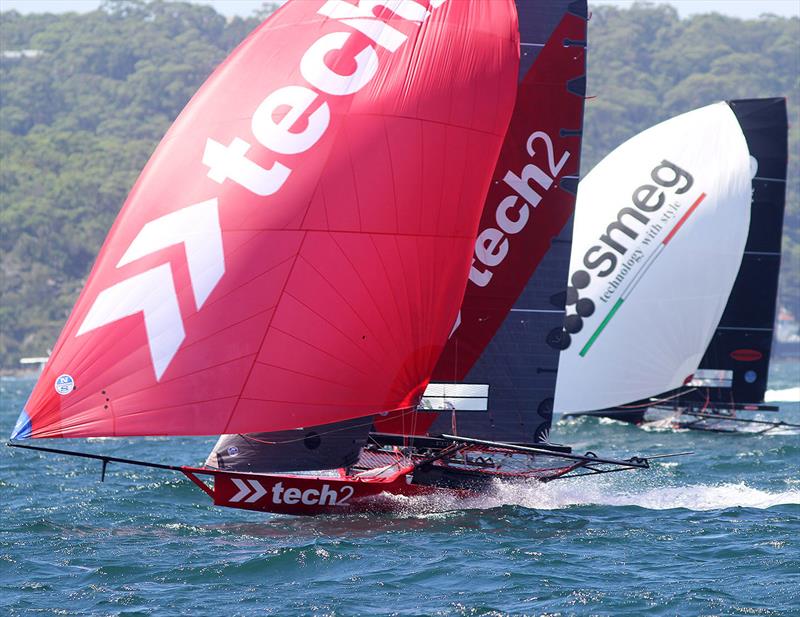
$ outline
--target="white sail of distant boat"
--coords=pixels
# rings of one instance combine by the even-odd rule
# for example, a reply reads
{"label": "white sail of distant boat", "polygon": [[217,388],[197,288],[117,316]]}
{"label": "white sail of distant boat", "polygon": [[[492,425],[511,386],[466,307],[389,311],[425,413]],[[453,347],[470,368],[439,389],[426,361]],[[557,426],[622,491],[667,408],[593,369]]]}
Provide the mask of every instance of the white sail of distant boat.
{"label": "white sail of distant boat", "polygon": [[[556,408],[571,415],[591,415],[656,427],[759,434],[798,429],[800,425],[761,416],[761,412],[778,412],[781,407],[767,402],[797,398],[797,391],[767,392],[780,264],[788,148],[785,98],[727,100],[680,116],[642,133],[613,152],[581,183],[576,214],[576,236],[581,233],[583,245],[573,245],[571,286],[567,295],[566,339],[560,363]],[[644,183],[636,177],[650,161],[654,166]]]}
{"label": "white sail of distant boat", "polygon": [[601,161],[579,184],[567,303],[575,306],[575,313],[567,316],[565,328],[570,337],[569,344],[561,353],[556,394],[556,411],[577,412],[617,406],[677,388],[692,379],[721,317],[738,272],[747,239],[750,219],[751,179],[754,171],[746,140],[731,108],[722,102],[680,115],[634,136]]}

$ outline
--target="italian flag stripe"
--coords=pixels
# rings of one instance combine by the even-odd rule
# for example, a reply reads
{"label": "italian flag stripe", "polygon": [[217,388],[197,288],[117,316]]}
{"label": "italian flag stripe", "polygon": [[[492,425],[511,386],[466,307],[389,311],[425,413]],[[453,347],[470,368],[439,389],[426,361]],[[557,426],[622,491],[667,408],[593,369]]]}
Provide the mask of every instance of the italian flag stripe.
{"label": "italian flag stripe", "polygon": [[618,310],[624,301],[622,298],[618,299],[618,300],[587,342],[579,353],[581,357],[585,356],[589,349],[590,348],[611,319]]}

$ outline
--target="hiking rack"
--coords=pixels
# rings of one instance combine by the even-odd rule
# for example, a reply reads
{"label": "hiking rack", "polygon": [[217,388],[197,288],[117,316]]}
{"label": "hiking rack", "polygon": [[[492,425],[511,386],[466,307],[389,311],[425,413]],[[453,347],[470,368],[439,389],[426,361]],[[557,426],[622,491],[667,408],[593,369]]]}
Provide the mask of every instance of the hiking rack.
{"label": "hiking rack", "polygon": [[439,438],[465,447],[474,446],[541,456],[559,458],[575,462],[559,470],[551,476],[538,479],[545,482],[557,479],[578,477],[588,475],[595,475],[635,469],[649,469],[651,460],[681,456],[693,454],[691,451],[643,456],[637,456],[626,459],[617,459],[601,457],[590,451],[582,455],[542,447],[521,445],[443,434]]}
{"label": "hiking rack", "polygon": [[[681,428],[713,432],[736,433],[744,433],[735,429],[728,429],[703,426],[699,423],[709,420],[715,420],[731,422],[743,424],[765,426],[765,428],[759,431],[750,431],[749,434],[762,434],[775,429],[785,428],[800,429],[800,424],[786,422],[781,420],[775,421],[771,421],[746,418],[742,418],[737,416],[698,411],[682,411],[676,420]],[[681,423],[680,416],[689,416],[696,419]]]}

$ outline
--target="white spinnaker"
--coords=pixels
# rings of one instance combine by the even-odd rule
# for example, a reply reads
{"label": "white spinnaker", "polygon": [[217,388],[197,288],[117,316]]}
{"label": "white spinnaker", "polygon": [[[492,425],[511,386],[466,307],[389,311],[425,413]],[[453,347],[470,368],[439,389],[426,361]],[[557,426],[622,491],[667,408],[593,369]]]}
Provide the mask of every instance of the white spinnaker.
{"label": "white spinnaker", "polygon": [[[697,368],[719,322],[740,266],[750,224],[751,178],[754,172],[744,136],[732,110],[724,101],[677,116],[634,136],[602,160],[580,183],[576,207],[569,280],[587,283],[578,291],[579,298],[592,300],[595,312],[580,319],[572,317],[571,343],[560,355],[555,403],[556,412],[588,411],[622,405],[680,387]],[[682,194],[676,194],[689,180],[678,181],[673,188],[658,185],[650,174],[665,160],[693,176],[691,186]],[[649,184],[664,192],[665,204],[654,212],[643,212],[632,202],[636,189]],[[649,219],[645,224],[628,213],[621,219],[636,237],[612,230],[612,243],[625,248],[623,256],[600,239],[626,205]],[[613,270],[603,277],[598,274],[612,263],[609,258],[592,270],[584,259],[593,245],[601,248],[590,254],[590,262],[608,251],[618,259]],[[668,183],[677,174],[662,166],[659,177]],[[576,305],[568,306],[568,316],[575,313]],[[645,203],[656,204],[655,192]]]}

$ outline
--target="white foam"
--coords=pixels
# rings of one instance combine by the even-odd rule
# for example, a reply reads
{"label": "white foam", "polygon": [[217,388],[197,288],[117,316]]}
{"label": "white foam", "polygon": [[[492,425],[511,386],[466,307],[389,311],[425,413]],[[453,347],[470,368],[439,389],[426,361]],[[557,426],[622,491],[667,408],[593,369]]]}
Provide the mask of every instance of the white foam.
{"label": "white foam", "polygon": [[[611,487],[596,486],[587,491],[585,487],[579,489],[561,486],[552,483],[543,487],[550,494],[544,495],[555,508],[576,505],[636,506],[648,509],[659,510],[679,508],[700,511],[723,509],[735,507],[745,507],[762,509],[785,504],[800,504],[800,490],[794,490],[771,492],[749,487],[743,483],[735,484],[670,486],[627,492]],[[534,504],[536,496],[532,496]]]}
{"label": "white foam", "polygon": [[796,387],[793,387],[781,389],[767,390],[764,397],[765,402],[800,402],[800,386]]}
{"label": "white foam", "polygon": [[800,505],[800,489],[772,492],[750,487],[743,483],[736,484],[668,486],[654,488],[626,489],[617,483],[598,478],[588,478],[584,480],[565,480],[542,484],[534,482],[526,483],[499,483],[490,493],[466,499],[449,496],[405,497],[393,497],[405,512],[412,515],[435,515],[454,510],[490,509],[510,505],[539,510],[555,510],[581,506],[601,505],[622,507],[633,506],[654,510],[685,509],[696,511],[718,510],[739,507],[762,509],[789,504]]}

